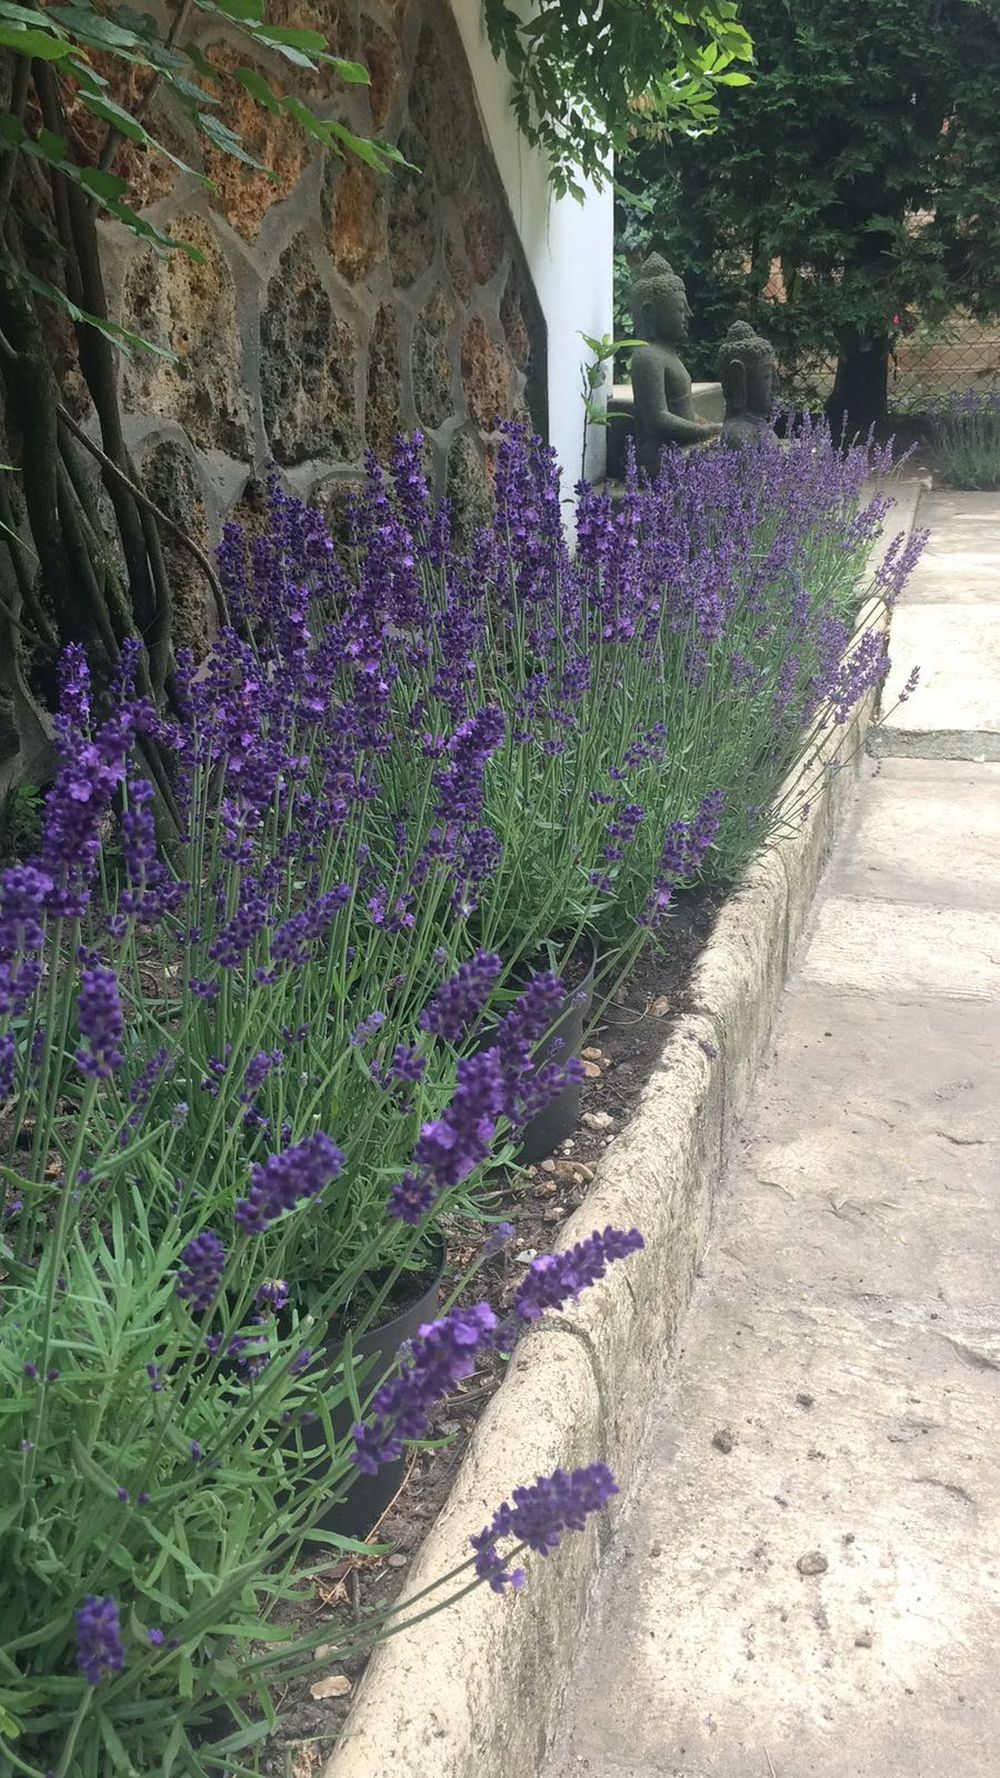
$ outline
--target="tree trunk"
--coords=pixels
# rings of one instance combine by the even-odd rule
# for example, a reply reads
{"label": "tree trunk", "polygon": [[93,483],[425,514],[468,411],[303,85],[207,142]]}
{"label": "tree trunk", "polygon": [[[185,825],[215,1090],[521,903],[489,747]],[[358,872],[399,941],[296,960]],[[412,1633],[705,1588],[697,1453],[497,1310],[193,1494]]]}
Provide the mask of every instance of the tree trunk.
{"label": "tree trunk", "polygon": [[864,437],[872,427],[881,432],[888,422],[888,376],[889,342],[887,337],[866,339],[858,335],[852,335],[842,340],[834,387],[826,406],[827,415],[835,438],[848,442],[859,436]]}

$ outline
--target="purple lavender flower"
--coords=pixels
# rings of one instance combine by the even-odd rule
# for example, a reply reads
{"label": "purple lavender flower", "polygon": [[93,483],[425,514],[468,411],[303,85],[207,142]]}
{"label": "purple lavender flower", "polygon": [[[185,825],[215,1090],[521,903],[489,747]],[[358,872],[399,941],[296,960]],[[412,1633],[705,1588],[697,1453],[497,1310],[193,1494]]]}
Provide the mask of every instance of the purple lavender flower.
{"label": "purple lavender flower", "polygon": [[449,1043],[458,1044],[468,1034],[486,1005],[502,969],[502,959],[494,954],[479,952],[471,959],[461,964],[455,973],[442,984],[430,1005],[421,1014],[418,1022],[421,1030],[439,1036]]}
{"label": "purple lavender flower", "polygon": [[290,1299],[290,1289],[285,1279],[275,1279],[264,1282],[258,1289],[255,1300],[262,1309],[276,1313],[287,1305]]}
{"label": "purple lavender flower", "polygon": [[109,1079],[113,1071],[122,1065],[124,1057],[121,1047],[124,1037],[124,1022],[117,975],[112,969],[99,965],[94,965],[82,971],[78,1004],[78,1029],[83,1042],[76,1052],[76,1059],[81,1071],[94,1079]]}
{"label": "purple lavender flower", "polygon": [[254,1236],[265,1233],[276,1219],[300,1204],[319,1195],[342,1170],[345,1158],[341,1150],[323,1132],[316,1132],[296,1145],[252,1168],[250,1192],[236,1204],[235,1221],[243,1233]]}
{"label": "purple lavender flower", "polygon": [[77,1663],[88,1684],[95,1687],[105,1678],[122,1671],[125,1665],[125,1652],[122,1639],[118,1605],[112,1596],[100,1597],[88,1594],[76,1613]]}
{"label": "purple lavender flower", "polygon": [[484,1256],[492,1257],[500,1253],[513,1241],[515,1234],[514,1225],[508,1222],[500,1222],[492,1227],[484,1244]]}
{"label": "purple lavender flower", "polygon": [[511,1538],[545,1557],[559,1547],[561,1537],[567,1530],[582,1531],[589,1515],[602,1510],[619,1490],[611,1471],[600,1462],[568,1474],[560,1468],[527,1487],[514,1489],[511,1502],[503,1502],[482,1532],[469,1538],[475,1554],[475,1572],[498,1594],[507,1586],[518,1588],[524,1581],[524,1570],[510,1571],[496,1548],[499,1541]]}
{"label": "purple lavender flower", "polygon": [[13,1032],[6,1032],[0,1038],[0,1101],[6,1099],[13,1091],[16,1079],[16,1046]]}
{"label": "purple lavender flower", "polygon": [[380,1466],[401,1456],[405,1440],[424,1438],[430,1430],[430,1412],[460,1381],[472,1374],[478,1354],[488,1346],[498,1323],[490,1306],[482,1302],[467,1309],[453,1308],[445,1317],[421,1327],[408,1352],[397,1377],[382,1385],[371,1399],[371,1417],[353,1428],[354,1444],[353,1461],[363,1474],[374,1475]]}
{"label": "purple lavender flower", "polygon": [[560,1253],[540,1256],[532,1262],[514,1297],[513,1313],[521,1321],[536,1321],[547,1311],[559,1309],[605,1275],[609,1264],[641,1249],[645,1245],[639,1230],[624,1231],[608,1226],[602,1231],[597,1231],[571,1248]]}
{"label": "purple lavender flower", "polygon": [[350,1042],[353,1047],[363,1047],[381,1028],[385,1022],[386,1015],[380,1011],[374,1011],[362,1020],[351,1035]]}
{"label": "purple lavender flower", "polygon": [[215,1231],[206,1229],[193,1238],[184,1248],[181,1256],[185,1269],[178,1273],[176,1288],[178,1298],[188,1303],[193,1313],[203,1313],[212,1307],[217,1297],[226,1262],[225,1248]]}

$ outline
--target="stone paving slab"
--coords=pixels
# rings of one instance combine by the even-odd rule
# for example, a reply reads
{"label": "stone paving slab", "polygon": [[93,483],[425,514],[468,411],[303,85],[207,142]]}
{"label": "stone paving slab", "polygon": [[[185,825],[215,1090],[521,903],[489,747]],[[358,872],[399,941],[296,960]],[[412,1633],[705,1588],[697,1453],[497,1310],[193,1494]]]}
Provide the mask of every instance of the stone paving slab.
{"label": "stone paving slab", "polygon": [[920,508],[920,525],[930,528],[931,535],[920,561],[903,594],[903,605],[940,600],[942,583],[947,586],[949,603],[979,601],[1000,603],[1000,495],[937,491],[923,496]]}
{"label": "stone paving slab", "polygon": [[880,753],[923,753],[935,757],[1000,759],[1000,605],[979,602],[953,603],[938,602],[899,605],[893,617],[891,640],[892,669],[884,697],[884,707],[889,712],[913,666],[921,668],[918,693],[887,717],[879,732],[876,750]]}
{"label": "stone paving slab", "polygon": [[916,996],[926,993],[978,998],[1000,997],[1000,912],[850,898],[833,896],[819,908],[814,935],[803,966],[804,976],[835,990],[877,991]]}
{"label": "stone paving slab", "polygon": [[855,1297],[883,1307],[899,1301],[917,1303],[929,1315],[970,1306],[992,1314],[1000,1289],[1000,1006],[938,1001],[931,1011],[908,1002],[853,996],[831,998],[823,988],[801,985],[788,993],[771,1067],[761,1081],[735,1164],[726,1227],[714,1254],[718,1274],[743,1290],[765,1275],[775,1287],[797,1294],[805,1280],[827,1298]]}
{"label": "stone paving slab", "polygon": [[961,1356],[965,1324],[922,1325],[848,1308],[730,1291],[707,1290],[693,1313],[679,1379],[652,1426],[648,1470],[605,1569],[603,1634],[591,1635],[565,1715],[565,1734],[547,1770],[550,1778],[757,1778],[877,1778],[992,1778],[995,1768],[995,1647],[1000,1631],[996,1373]]}
{"label": "stone paving slab", "polygon": [[829,881],[839,894],[857,897],[866,896],[939,906],[959,906],[994,911],[1000,906],[1000,763],[978,765],[967,762],[888,758],[871,767],[872,776],[854,812],[852,831],[839,852]]}

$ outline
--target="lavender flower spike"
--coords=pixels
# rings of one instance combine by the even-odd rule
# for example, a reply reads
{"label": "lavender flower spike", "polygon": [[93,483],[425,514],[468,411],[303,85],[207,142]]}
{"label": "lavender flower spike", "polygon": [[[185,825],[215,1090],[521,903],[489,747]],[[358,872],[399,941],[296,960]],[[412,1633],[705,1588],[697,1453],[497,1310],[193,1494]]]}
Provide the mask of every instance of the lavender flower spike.
{"label": "lavender flower spike", "polygon": [[472,1373],[479,1352],[490,1347],[498,1320],[489,1305],[481,1302],[467,1309],[453,1308],[446,1316],[421,1328],[397,1377],[382,1385],[372,1398],[370,1419],[354,1427],[354,1463],[364,1474],[374,1475],[380,1466],[401,1456],[405,1440],[424,1438],[430,1430],[430,1410],[460,1381]]}
{"label": "lavender flower spike", "polygon": [[176,1288],[178,1298],[189,1303],[193,1313],[202,1313],[211,1307],[217,1296],[226,1261],[225,1251],[222,1242],[214,1231],[206,1229],[187,1244],[181,1255],[185,1269],[178,1273]]}
{"label": "lavender flower spike", "polygon": [[608,1264],[642,1248],[645,1242],[638,1230],[622,1231],[609,1226],[602,1232],[598,1231],[562,1253],[539,1256],[531,1264],[514,1297],[514,1316],[523,1321],[537,1320],[547,1311],[559,1309],[605,1275]]}
{"label": "lavender flower spike", "polygon": [[118,1605],[112,1596],[100,1597],[88,1594],[76,1613],[77,1662],[89,1685],[96,1687],[103,1678],[122,1671],[125,1665],[125,1651],[122,1641]]}
{"label": "lavender flower spike", "polygon": [[82,1072],[95,1079],[108,1079],[114,1070],[121,1066],[124,1058],[121,1046],[124,1036],[124,1021],[119,992],[118,978],[112,969],[98,965],[82,971],[78,1008],[78,1025],[82,1043],[75,1056]]}
{"label": "lavender flower spike", "polygon": [[568,1474],[560,1469],[528,1486],[513,1490],[511,1503],[504,1502],[496,1511],[490,1524],[469,1540],[475,1553],[475,1570],[494,1592],[501,1593],[507,1585],[517,1589],[524,1581],[524,1570],[509,1570],[496,1545],[502,1539],[513,1538],[545,1557],[559,1546],[562,1534],[568,1530],[583,1531],[588,1515],[603,1509],[619,1489],[609,1469],[598,1463]]}
{"label": "lavender flower spike", "polygon": [[344,1153],[323,1132],[317,1132],[279,1155],[272,1155],[265,1163],[253,1166],[250,1189],[246,1197],[238,1201],[234,1213],[235,1221],[243,1233],[254,1236],[264,1233],[278,1217],[307,1200],[318,1196],[330,1181],[341,1173],[345,1159]]}
{"label": "lavender flower spike", "polygon": [[479,952],[470,960],[460,965],[457,971],[441,985],[434,999],[421,1015],[418,1022],[423,1031],[437,1035],[451,1043],[458,1043],[466,1034],[485,1007],[502,968],[502,960],[494,954]]}

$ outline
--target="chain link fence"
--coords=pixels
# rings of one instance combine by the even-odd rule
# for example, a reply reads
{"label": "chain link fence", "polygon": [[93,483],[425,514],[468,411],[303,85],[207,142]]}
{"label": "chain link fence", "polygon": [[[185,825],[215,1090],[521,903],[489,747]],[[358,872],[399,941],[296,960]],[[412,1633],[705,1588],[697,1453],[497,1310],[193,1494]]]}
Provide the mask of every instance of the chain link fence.
{"label": "chain link fence", "polygon": [[980,323],[960,314],[930,331],[918,327],[913,333],[899,337],[889,369],[889,406],[898,413],[918,413],[953,394],[1000,387],[1000,322]]}

